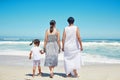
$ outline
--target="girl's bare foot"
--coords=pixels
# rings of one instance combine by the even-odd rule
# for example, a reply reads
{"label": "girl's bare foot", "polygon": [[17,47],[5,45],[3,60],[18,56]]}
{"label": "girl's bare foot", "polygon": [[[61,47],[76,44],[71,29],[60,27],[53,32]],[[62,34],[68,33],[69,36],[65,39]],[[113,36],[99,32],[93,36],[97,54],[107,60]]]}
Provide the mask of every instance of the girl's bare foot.
{"label": "girl's bare foot", "polygon": [[41,72],[42,73],[38,73],[37,76],[42,76],[43,73]]}
{"label": "girl's bare foot", "polygon": [[34,79],[35,74],[33,74],[32,76]]}

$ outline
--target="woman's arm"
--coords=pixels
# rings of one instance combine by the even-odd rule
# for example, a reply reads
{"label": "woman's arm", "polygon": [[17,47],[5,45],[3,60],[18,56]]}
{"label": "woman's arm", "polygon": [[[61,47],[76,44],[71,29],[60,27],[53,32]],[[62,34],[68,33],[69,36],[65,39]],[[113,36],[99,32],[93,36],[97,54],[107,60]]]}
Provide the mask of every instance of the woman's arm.
{"label": "woman's arm", "polygon": [[81,51],[83,51],[82,42],[80,36],[80,32],[78,27],[76,33],[78,41],[79,42]]}
{"label": "woman's arm", "polygon": [[59,48],[59,53],[61,48],[60,39],[60,33],[61,32],[57,31],[57,41]]}
{"label": "woman's arm", "polygon": [[66,35],[65,30],[64,30],[62,38],[62,51],[64,51],[64,46]]}
{"label": "woman's arm", "polygon": [[48,34],[46,30],[45,34],[44,45],[44,52],[45,52],[47,41],[48,40],[47,36]]}

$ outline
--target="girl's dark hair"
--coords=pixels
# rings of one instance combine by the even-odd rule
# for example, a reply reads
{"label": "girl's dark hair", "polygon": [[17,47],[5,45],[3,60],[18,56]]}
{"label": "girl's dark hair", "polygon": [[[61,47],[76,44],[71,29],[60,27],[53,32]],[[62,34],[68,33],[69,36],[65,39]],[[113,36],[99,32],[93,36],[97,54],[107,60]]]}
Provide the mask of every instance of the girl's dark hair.
{"label": "girl's dark hair", "polygon": [[69,24],[73,24],[74,22],[75,21],[73,17],[69,17],[67,21],[68,21]]}
{"label": "girl's dark hair", "polygon": [[34,42],[35,45],[39,46],[40,42],[40,40],[38,39],[36,39],[32,41],[32,43],[30,43],[30,47]]}
{"label": "girl's dark hair", "polygon": [[55,20],[51,20],[50,23],[50,33],[52,33],[54,29],[54,27],[56,23],[56,21]]}

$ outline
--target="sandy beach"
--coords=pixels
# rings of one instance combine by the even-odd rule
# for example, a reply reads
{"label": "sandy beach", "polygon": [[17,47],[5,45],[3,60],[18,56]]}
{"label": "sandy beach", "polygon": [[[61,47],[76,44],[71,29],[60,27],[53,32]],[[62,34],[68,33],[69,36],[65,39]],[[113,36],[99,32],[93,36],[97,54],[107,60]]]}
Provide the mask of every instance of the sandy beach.
{"label": "sandy beach", "polygon": [[[40,76],[35,76],[33,79],[31,75],[32,75],[32,61],[29,61],[27,57],[13,56],[2,56],[1,54],[0,59],[0,80],[51,80],[51,77],[50,79],[49,76],[49,70],[48,68],[43,66],[43,64],[41,64],[42,68],[43,75],[42,77]],[[81,67],[80,74],[79,72],[80,77],[76,78],[65,78],[65,74],[63,64],[63,62],[60,62],[58,66],[59,67],[56,67],[54,72],[55,74],[54,73],[54,78],[52,80],[120,80],[120,75],[119,77],[120,71],[120,64],[97,64],[85,65]],[[37,70],[36,73],[37,75]]]}
{"label": "sandy beach", "polygon": [[[65,78],[65,76],[64,69],[61,67],[56,67],[55,70],[54,78],[52,80],[120,80],[120,75],[119,77],[120,71],[120,65],[101,65],[97,66],[99,65],[95,65],[93,66],[86,66],[82,67],[80,74],[79,72],[80,77],[76,78]],[[49,69],[46,67],[42,67],[43,76],[42,77],[40,76],[35,76],[33,79],[31,75],[32,75],[32,67],[12,66],[0,66],[0,80],[39,80],[37,79],[42,80],[51,80],[51,77],[50,79],[49,76]]]}
{"label": "sandy beach", "polygon": [[[120,80],[120,0],[0,0],[0,80]],[[38,72],[38,67],[36,70],[34,79],[32,76],[33,72],[33,60],[40,60],[40,64],[42,73],[42,76],[37,76]],[[67,74],[72,73],[71,69],[75,69],[81,67],[80,70],[75,70],[79,73],[77,78],[73,77],[66,77],[64,66],[65,61],[65,66]],[[43,66],[46,62],[46,66],[53,65],[59,64],[54,68],[54,74],[53,78],[50,78],[50,72],[49,67]],[[37,50],[42,50],[45,54],[36,54],[40,52]],[[30,55],[31,60],[28,59]],[[37,63],[34,61],[34,65]],[[52,66],[51,68],[51,74],[52,72]],[[59,49],[59,54],[58,52]]]}

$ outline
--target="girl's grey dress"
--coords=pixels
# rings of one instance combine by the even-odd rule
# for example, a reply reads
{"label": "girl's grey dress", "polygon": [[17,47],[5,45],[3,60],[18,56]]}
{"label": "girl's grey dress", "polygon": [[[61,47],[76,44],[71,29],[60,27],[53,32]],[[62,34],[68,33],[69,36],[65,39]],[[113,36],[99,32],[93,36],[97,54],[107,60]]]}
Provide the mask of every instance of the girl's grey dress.
{"label": "girl's grey dress", "polygon": [[45,66],[57,66],[58,62],[58,56],[59,50],[57,42],[57,37],[54,33],[54,35],[48,35],[48,39],[46,47],[46,51],[45,60]]}

